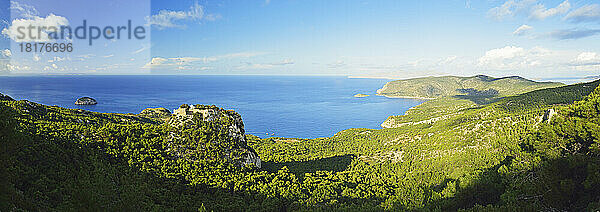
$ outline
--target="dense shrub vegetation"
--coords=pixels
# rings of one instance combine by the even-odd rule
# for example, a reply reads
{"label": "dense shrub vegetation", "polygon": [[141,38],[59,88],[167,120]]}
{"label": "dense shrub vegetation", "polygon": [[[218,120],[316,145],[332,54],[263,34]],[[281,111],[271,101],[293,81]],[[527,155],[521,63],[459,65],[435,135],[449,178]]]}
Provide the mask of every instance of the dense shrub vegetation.
{"label": "dense shrub vegetation", "polygon": [[[0,101],[0,193],[0,211],[22,210],[45,211],[86,210],[135,211],[213,211],[337,210],[379,211],[384,210],[503,210],[508,211],[541,210],[594,211],[600,208],[600,89],[597,82],[534,91],[481,104],[464,98],[446,102],[437,99],[416,108],[414,114],[421,117],[405,117],[406,121],[443,117],[433,121],[380,130],[366,129],[348,129],[329,138],[309,139],[277,138],[261,139],[251,135],[245,136],[248,143],[262,158],[262,168],[238,165],[224,158],[234,157],[230,151],[247,144],[230,142],[226,129],[233,123],[227,118],[211,122],[195,121],[193,125],[181,129],[162,120],[146,116],[97,113],[46,106],[24,101]],[[457,104],[440,114],[421,112],[419,107],[429,110],[441,107],[435,104]],[[550,108],[558,114],[549,117]]]}
{"label": "dense shrub vegetation", "polygon": [[438,98],[437,97],[461,95],[474,96],[504,96],[520,94],[540,89],[558,87],[564,85],[560,83],[548,82],[536,82],[517,76],[498,78],[482,75],[476,75],[478,76],[466,77],[449,76],[416,78],[402,80],[398,80],[387,83],[383,88],[378,90],[378,95],[405,97]]}

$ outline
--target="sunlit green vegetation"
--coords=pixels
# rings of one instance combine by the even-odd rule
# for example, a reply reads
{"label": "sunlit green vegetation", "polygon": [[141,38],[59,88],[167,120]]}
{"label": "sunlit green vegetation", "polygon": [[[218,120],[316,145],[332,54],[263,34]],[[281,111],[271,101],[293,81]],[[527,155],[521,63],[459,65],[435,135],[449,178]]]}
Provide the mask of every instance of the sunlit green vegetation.
{"label": "sunlit green vegetation", "polygon": [[540,89],[558,87],[564,85],[560,83],[546,82],[536,82],[518,76],[498,78],[491,77],[483,75],[479,75],[471,77],[458,77],[454,76],[432,77],[418,78],[402,80],[398,80],[387,83],[382,89],[378,90],[377,94],[393,97],[409,97],[432,98],[460,95],[479,96],[506,96],[520,94]]}
{"label": "sunlit green vegetation", "polygon": [[[508,96],[481,104],[468,99],[437,99],[424,104],[423,109],[410,112],[401,119],[411,122],[445,116],[435,121],[379,130],[367,129],[348,129],[328,138],[311,139],[277,138],[261,139],[251,135],[246,136],[247,143],[231,142],[226,130],[233,120],[225,118],[212,122],[197,121],[191,126],[179,128],[148,116],[97,113],[46,106],[24,101],[0,101],[0,139],[2,143],[0,167],[1,191],[0,210],[52,210],[167,211],[213,211],[336,210],[380,211],[385,210],[490,210],[513,211],[548,210],[593,211],[600,207],[600,90],[597,82],[539,90],[516,96]],[[231,151],[247,146],[252,147],[262,158],[262,167],[240,166]],[[558,112],[550,119],[543,116],[551,109]]]}

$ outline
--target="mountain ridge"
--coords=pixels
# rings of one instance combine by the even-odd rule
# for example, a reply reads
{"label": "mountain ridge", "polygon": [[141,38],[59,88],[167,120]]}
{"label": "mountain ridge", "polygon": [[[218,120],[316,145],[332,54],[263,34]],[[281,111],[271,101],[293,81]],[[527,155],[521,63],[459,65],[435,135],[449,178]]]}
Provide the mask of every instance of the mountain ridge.
{"label": "mountain ridge", "polygon": [[477,75],[469,77],[449,76],[416,78],[401,80],[397,80],[386,83],[382,88],[377,90],[377,95],[399,98],[423,98],[427,99],[436,98],[447,96],[466,95],[472,94],[464,91],[473,91],[484,95],[493,96],[507,96],[514,95],[540,89],[564,86],[562,83],[550,82],[538,82],[518,76],[510,76],[497,78],[484,75]]}

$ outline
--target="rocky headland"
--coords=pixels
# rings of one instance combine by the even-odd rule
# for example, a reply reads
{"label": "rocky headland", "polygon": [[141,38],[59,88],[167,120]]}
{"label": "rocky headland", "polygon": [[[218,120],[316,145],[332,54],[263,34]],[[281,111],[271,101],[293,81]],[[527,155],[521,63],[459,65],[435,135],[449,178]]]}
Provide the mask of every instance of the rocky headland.
{"label": "rocky headland", "polygon": [[[183,104],[180,108],[175,110],[166,123],[178,129],[173,134],[172,140],[185,140],[186,138],[178,136],[178,132],[191,128],[195,128],[203,126],[209,126],[213,128],[213,131],[220,132],[226,132],[226,140],[218,142],[227,142],[227,145],[218,145],[225,147],[226,159],[240,166],[253,165],[259,168],[261,167],[261,160],[256,152],[252,148],[248,146],[243,122],[240,114],[232,110],[225,110],[216,106],[198,105],[191,105]],[[179,149],[180,156],[186,158],[185,154],[195,149],[184,150],[188,148],[184,145],[176,145],[171,149]],[[185,141],[176,143],[189,143]]]}

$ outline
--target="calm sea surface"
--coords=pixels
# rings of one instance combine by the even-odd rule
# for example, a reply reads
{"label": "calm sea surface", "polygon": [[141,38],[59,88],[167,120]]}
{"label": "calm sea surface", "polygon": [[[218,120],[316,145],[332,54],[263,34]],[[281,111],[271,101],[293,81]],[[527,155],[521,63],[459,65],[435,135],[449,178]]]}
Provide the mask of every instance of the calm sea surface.
{"label": "calm sea surface", "polygon": [[[352,128],[368,128],[379,129],[382,122],[390,115],[400,115],[410,108],[423,102],[422,100],[408,99],[394,99],[377,96],[362,98],[352,97],[356,93],[373,94],[387,82],[387,80],[371,79],[351,79],[344,77],[255,76],[34,76],[36,77],[0,77],[0,92],[17,99],[24,99],[48,105],[56,105],[68,108],[78,108],[100,112],[123,113],[138,113],[145,108],[154,107],[165,107],[172,111],[182,104],[207,104],[235,110],[242,115],[247,133],[263,137],[273,136],[284,137],[313,138],[330,136],[342,130]],[[100,104],[92,106],[74,106],[75,99],[83,96],[94,97]]]}

